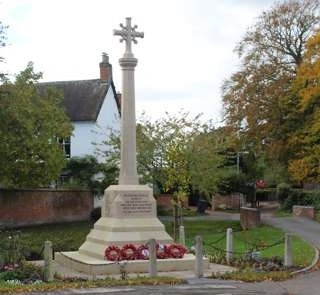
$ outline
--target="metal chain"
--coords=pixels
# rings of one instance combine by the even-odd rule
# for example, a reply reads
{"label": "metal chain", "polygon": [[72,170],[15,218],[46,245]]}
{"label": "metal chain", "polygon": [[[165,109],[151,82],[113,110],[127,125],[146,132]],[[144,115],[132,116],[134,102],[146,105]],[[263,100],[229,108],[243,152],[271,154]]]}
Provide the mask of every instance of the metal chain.
{"label": "metal chain", "polygon": [[279,240],[273,243],[274,244],[266,245],[258,246],[257,243],[251,243],[247,241],[244,241],[240,238],[236,236],[234,236],[235,239],[243,243],[244,244],[248,244],[248,245],[253,247],[258,250],[265,250],[267,249],[283,243],[284,243],[284,238],[282,238]]}

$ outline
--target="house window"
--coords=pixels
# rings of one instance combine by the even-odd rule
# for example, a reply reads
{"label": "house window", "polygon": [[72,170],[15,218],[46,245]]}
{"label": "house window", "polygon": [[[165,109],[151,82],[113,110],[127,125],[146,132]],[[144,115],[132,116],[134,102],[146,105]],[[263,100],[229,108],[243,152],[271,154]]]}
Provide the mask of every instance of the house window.
{"label": "house window", "polygon": [[59,143],[61,148],[63,151],[65,155],[65,157],[69,159],[71,156],[71,144],[70,137],[66,137],[68,138],[60,139],[59,138]]}

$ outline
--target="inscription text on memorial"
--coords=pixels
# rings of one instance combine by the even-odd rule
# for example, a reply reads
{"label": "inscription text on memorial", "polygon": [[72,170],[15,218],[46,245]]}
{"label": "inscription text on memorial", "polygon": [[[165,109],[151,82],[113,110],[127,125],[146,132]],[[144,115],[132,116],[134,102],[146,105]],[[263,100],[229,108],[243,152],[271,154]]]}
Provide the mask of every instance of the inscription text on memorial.
{"label": "inscription text on memorial", "polygon": [[127,193],[126,192],[123,196],[123,198],[124,202],[120,205],[122,213],[126,215],[147,214],[152,214],[152,203],[148,194]]}

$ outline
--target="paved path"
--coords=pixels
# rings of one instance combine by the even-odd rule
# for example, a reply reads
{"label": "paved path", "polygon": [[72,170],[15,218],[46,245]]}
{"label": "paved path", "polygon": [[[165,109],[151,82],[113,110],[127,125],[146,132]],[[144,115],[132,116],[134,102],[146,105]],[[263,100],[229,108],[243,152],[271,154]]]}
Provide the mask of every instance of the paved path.
{"label": "paved path", "polygon": [[320,249],[320,225],[319,223],[309,219],[301,217],[277,217],[279,218],[268,216],[263,218],[263,222],[273,226],[278,227],[289,233],[294,234],[302,238],[311,243],[315,246]]}

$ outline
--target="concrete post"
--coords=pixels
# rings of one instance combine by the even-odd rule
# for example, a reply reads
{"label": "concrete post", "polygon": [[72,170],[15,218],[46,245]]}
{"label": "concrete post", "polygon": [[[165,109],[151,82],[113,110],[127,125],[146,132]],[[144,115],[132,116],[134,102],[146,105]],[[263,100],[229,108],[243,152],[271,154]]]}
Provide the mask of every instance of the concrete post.
{"label": "concrete post", "polygon": [[203,277],[203,241],[201,236],[196,236],[195,240],[196,240],[195,254],[196,258],[195,265],[195,276],[198,278]]}
{"label": "concrete post", "polygon": [[286,267],[291,267],[293,265],[292,252],[292,246],[291,241],[292,243],[291,235],[287,233],[285,235],[285,242],[284,265]]}
{"label": "concrete post", "polygon": [[156,247],[156,241],[155,239],[151,239],[147,242],[149,253],[149,263],[150,261],[149,268],[149,275],[152,277],[157,276],[157,264]]}
{"label": "concrete post", "polygon": [[227,263],[231,263],[230,262],[233,256],[233,235],[232,228],[228,228],[227,230],[226,237],[226,257]]}
{"label": "concrete post", "polygon": [[52,243],[49,241],[45,241],[44,246],[44,281],[46,282],[53,281],[53,271],[52,266],[53,258]]}
{"label": "concrete post", "polygon": [[184,226],[181,225],[179,228],[179,243],[184,246],[185,246],[185,230]]}

